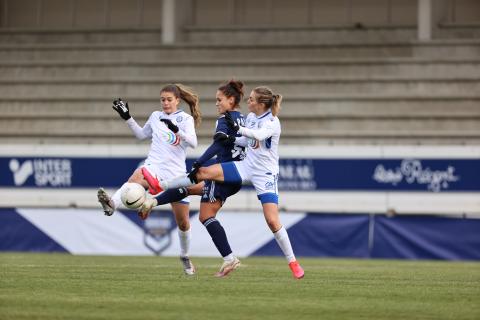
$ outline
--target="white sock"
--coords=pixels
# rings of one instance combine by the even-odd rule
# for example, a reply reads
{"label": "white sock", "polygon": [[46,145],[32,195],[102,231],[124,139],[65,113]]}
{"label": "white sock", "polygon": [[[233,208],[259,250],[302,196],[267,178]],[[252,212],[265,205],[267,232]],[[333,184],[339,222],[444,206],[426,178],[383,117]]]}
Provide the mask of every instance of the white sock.
{"label": "white sock", "polygon": [[234,256],[233,253],[230,254],[224,257],[223,258],[224,261],[232,261],[234,260]]}
{"label": "white sock", "polygon": [[121,196],[122,191],[126,184],[125,182],[111,197],[111,199],[114,205],[114,209],[116,209],[120,207],[122,205]]}
{"label": "white sock", "polygon": [[191,234],[190,229],[186,231],[181,231],[183,230],[178,229],[178,233],[180,242],[180,247],[181,253],[180,251],[180,256],[185,257],[183,256],[188,256],[189,252],[190,241],[191,239]]}
{"label": "white sock", "polygon": [[160,181],[160,183],[161,187],[165,190],[169,189],[173,189],[191,186],[195,184],[185,175],[186,176],[180,176],[169,181]]}
{"label": "white sock", "polygon": [[284,254],[286,258],[289,263],[296,260],[293,251],[289,238],[288,234],[285,228],[282,226],[278,231],[274,233],[274,236],[277,242],[277,243]]}

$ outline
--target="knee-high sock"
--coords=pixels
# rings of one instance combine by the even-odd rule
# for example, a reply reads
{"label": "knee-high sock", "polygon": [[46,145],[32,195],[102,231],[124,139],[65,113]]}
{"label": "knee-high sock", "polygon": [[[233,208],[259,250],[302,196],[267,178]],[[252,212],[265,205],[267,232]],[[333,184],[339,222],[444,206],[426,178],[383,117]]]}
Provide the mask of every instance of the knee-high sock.
{"label": "knee-high sock", "polygon": [[190,229],[186,231],[181,231],[183,230],[178,229],[179,240],[180,244],[180,256],[188,256],[189,252],[190,243],[191,239],[191,233]]}
{"label": "knee-high sock", "polygon": [[296,260],[293,251],[289,238],[288,234],[285,228],[282,226],[279,230],[274,233],[274,236],[278,244],[286,258],[289,263]]}
{"label": "knee-high sock", "polygon": [[111,197],[111,199],[114,205],[115,210],[116,209],[123,205],[121,199],[121,194],[123,189],[127,183],[124,183]]}
{"label": "knee-high sock", "polygon": [[188,194],[187,188],[178,188],[176,189],[169,189],[161,193],[159,196],[155,197],[157,201],[157,205],[162,205],[170,203],[178,202],[185,198]]}
{"label": "knee-high sock", "polygon": [[173,179],[169,181],[160,181],[160,183],[161,187],[165,190],[170,189],[174,189],[191,186],[195,184],[195,183],[190,180],[187,175],[185,175]]}
{"label": "knee-high sock", "polygon": [[225,257],[233,253],[231,249],[224,229],[220,222],[214,218],[210,218],[203,222],[203,223],[211,237],[217,249],[222,256]]}

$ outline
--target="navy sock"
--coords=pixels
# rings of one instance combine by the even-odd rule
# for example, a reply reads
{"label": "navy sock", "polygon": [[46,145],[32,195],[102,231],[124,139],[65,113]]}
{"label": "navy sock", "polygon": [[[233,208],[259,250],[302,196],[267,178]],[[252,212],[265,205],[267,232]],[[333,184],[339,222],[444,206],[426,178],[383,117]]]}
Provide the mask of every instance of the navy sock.
{"label": "navy sock", "polygon": [[211,237],[217,249],[223,257],[224,257],[232,253],[232,251],[228,242],[227,237],[225,231],[220,222],[214,218],[210,218],[203,222],[203,223]]}
{"label": "navy sock", "polygon": [[158,205],[162,205],[180,201],[185,198],[188,194],[187,188],[183,188],[169,189],[160,194],[159,196],[155,197],[158,203]]}

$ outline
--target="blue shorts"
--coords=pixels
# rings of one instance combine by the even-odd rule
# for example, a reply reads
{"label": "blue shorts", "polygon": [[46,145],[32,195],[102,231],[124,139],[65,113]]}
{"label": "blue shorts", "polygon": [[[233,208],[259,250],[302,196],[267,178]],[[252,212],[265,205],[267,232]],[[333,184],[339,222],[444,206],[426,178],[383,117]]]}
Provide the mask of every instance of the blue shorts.
{"label": "blue shorts", "polygon": [[241,189],[242,185],[240,184],[229,184],[221,183],[213,181],[205,181],[201,198],[201,202],[210,202],[221,201],[222,205],[226,200],[227,198],[237,193]]}

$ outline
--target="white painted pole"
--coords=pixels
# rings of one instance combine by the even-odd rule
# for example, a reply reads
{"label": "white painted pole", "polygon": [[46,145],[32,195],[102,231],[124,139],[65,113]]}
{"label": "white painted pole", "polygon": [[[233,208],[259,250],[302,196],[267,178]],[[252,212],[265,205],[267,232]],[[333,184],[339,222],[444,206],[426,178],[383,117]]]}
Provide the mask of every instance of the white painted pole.
{"label": "white painted pole", "polygon": [[417,32],[418,30],[418,40],[423,41],[427,41],[431,40],[432,36],[432,0],[418,0],[418,17],[417,21],[418,25]]}
{"label": "white painted pole", "polygon": [[162,44],[171,44],[175,42],[175,27],[176,23],[175,19],[175,0],[163,0],[162,3]]}

